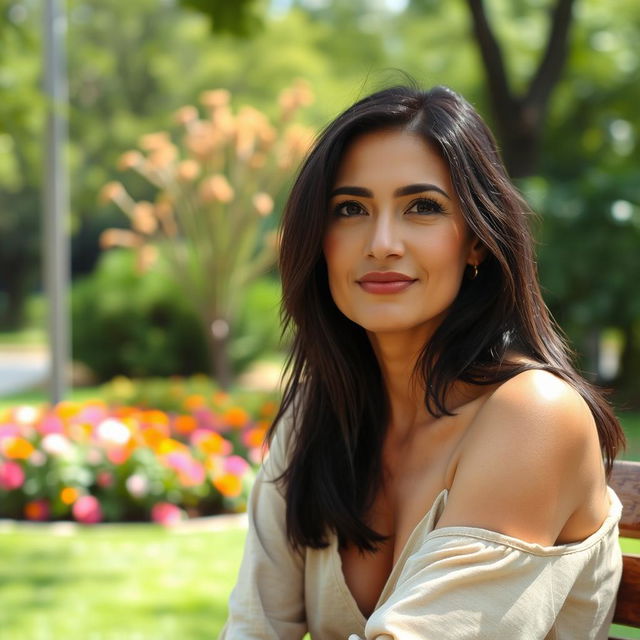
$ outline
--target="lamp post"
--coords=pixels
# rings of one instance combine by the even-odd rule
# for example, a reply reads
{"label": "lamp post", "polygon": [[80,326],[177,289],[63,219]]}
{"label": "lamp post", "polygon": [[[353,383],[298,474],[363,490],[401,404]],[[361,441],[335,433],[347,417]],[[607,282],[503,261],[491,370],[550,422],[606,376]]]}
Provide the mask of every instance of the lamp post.
{"label": "lamp post", "polygon": [[68,304],[70,273],[68,219],[68,191],[65,154],[67,135],[67,109],[68,97],[64,43],[66,32],[66,19],[63,6],[64,0],[44,0],[44,88],[47,101],[43,203],[44,227],[44,279],[48,310],[48,328],[50,359],[50,401],[55,404],[64,398],[67,384],[66,375],[70,352],[70,328]]}

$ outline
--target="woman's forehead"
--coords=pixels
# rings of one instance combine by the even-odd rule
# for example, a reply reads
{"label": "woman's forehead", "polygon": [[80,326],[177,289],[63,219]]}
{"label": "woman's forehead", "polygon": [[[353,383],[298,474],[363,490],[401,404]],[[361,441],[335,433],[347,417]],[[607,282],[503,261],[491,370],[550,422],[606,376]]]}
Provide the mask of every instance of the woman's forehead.
{"label": "woman's forehead", "polygon": [[347,185],[371,187],[396,184],[396,186],[424,182],[436,184],[448,190],[452,189],[450,172],[447,165],[433,145],[417,134],[399,130],[380,130],[362,134],[350,142],[341,158],[333,187],[338,187]]}

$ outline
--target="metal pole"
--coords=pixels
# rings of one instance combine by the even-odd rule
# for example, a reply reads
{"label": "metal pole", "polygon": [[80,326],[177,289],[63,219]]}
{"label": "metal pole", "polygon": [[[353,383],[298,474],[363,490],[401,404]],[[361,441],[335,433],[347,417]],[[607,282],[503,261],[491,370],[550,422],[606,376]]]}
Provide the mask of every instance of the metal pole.
{"label": "metal pole", "polygon": [[45,75],[44,86],[47,103],[45,149],[45,169],[43,199],[44,225],[44,279],[48,310],[48,325],[50,356],[50,401],[55,404],[64,398],[67,384],[66,371],[70,353],[70,332],[68,291],[70,278],[68,223],[68,196],[65,151],[67,139],[67,107],[68,97],[64,43],[66,32],[66,19],[62,5],[65,0],[46,0],[44,15],[44,65]]}

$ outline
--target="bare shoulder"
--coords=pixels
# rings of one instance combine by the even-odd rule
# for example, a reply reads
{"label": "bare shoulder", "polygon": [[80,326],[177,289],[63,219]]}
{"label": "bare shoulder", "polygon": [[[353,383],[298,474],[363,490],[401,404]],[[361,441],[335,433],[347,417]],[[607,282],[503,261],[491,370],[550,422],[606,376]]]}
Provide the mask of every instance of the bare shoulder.
{"label": "bare shoulder", "polygon": [[447,506],[438,526],[466,525],[486,528],[541,544],[554,544],[573,515],[585,510],[593,513],[594,529],[602,512],[596,505],[601,504],[606,487],[596,425],[586,402],[570,384],[546,371],[533,370],[524,372],[505,382],[492,393],[473,420],[464,439]]}
{"label": "bare shoulder", "polygon": [[554,457],[568,451],[574,451],[576,446],[585,445],[598,436],[594,419],[586,402],[578,392],[568,383],[550,372],[542,370],[528,370],[501,384],[492,394],[476,417],[474,428],[485,437],[495,436],[509,444],[512,438],[518,440],[525,434],[529,445],[549,446],[546,454]]}

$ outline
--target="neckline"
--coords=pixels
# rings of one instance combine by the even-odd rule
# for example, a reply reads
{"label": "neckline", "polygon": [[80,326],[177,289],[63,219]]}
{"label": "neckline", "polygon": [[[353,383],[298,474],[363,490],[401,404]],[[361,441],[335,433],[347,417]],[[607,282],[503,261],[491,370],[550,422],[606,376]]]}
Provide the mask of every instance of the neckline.
{"label": "neckline", "polygon": [[[618,497],[611,487],[606,487],[610,502],[610,507],[601,525],[590,535],[583,540],[559,545],[546,546],[528,542],[493,531],[481,528],[460,526],[435,529],[436,521],[445,505],[448,492],[446,488],[439,493],[428,510],[411,532],[390,572],[373,609],[374,612],[381,607],[390,595],[405,564],[415,538],[419,535],[430,520],[434,520],[429,536],[436,537],[451,535],[464,535],[508,545],[526,552],[541,555],[562,555],[581,551],[597,543],[610,527],[612,520],[618,521],[622,510],[622,506]],[[333,539],[330,549],[336,578],[351,607],[357,615],[361,624],[365,626],[367,621],[346,582],[342,568],[342,562],[338,547],[337,535]]]}
{"label": "neckline", "polygon": [[[422,530],[436,509],[440,510],[441,503],[446,500],[449,491],[445,488],[437,495],[429,509],[412,530],[405,543],[385,582],[378,599],[372,611],[376,611],[389,597],[387,592],[391,591],[395,586],[399,574],[404,566],[407,557],[415,539]],[[338,579],[343,590],[346,594],[352,607],[357,613],[363,626],[366,624],[367,619],[362,612],[346,581],[342,567],[342,562],[338,547],[337,536],[333,536],[333,542],[331,548],[332,558]]]}

